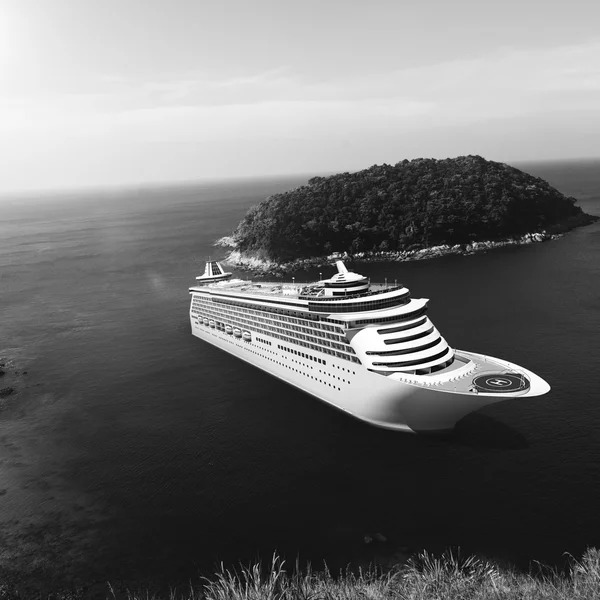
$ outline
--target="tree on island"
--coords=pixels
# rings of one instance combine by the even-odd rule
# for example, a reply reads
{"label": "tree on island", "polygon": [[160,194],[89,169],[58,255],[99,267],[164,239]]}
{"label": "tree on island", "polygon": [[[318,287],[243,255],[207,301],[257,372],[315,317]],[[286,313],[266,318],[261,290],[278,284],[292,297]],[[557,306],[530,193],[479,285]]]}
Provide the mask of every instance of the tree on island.
{"label": "tree on island", "polygon": [[353,253],[369,251],[400,251],[444,244],[460,244],[483,240],[498,240],[552,228],[585,216],[572,197],[566,197],[540,178],[532,176],[506,164],[486,160],[479,156],[465,156],[445,160],[425,159],[405,160],[394,165],[376,165],[362,171],[310,179],[307,185],[271,196],[249,210],[232,235],[240,252],[276,261],[284,261],[330,254],[332,250]]}

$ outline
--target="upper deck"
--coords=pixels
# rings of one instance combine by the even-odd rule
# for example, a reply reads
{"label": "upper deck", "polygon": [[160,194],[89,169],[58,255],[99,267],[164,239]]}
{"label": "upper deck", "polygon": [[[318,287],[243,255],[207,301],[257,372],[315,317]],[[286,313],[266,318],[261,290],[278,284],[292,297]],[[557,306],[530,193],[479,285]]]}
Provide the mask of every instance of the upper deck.
{"label": "upper deck", "polygon": [[272,282],[234,279],[210,284],[190,287],[190,291],[215,291],[219,293],[245,294],[267,297],[283,297],[291,299],[318,301],[335,301],[364,298],[398,290],[408,290],[402,285],[391,286],[386,283],[370,283],[367,291],[331,297],[323,294],[324,289],[319,282],[306,283]]}
{"label": "upper deck", "polygon": [[404,285],[381,283],[371,283],[369,279],[356,273],[349,272],[341,261],[336,262],[338,273],[328,279],[306,283],[296,282],[293,277],[291,282],[255,281],[236,279],[208,283],[191,287],[189,292],[202,292],[210,294],[214,298],[249,301],[254,303],[263,301],[267,304],[286,304],[302,311],[321,313],[342,313],[346,316],[358,313],[374,311],[382,311],[410,303],[410,292]]}
{"label": "upper deck", "polygon": [[310,312],[354,314],[369,311],[379,311],[410,303],[410,291],[403,286],[389,286],[385,284],[370,284],[368,288],[360,292],[339,294],[335,296],[328,296],[323,293],[323,289],[318,282],[311,284],[304,284],[273,282],[257,282],[238,280],[231,280],[204,286],[195,286],[190,288],[190,292],[207,292],[214,297],[228,297],[247,300],[286,303]]}

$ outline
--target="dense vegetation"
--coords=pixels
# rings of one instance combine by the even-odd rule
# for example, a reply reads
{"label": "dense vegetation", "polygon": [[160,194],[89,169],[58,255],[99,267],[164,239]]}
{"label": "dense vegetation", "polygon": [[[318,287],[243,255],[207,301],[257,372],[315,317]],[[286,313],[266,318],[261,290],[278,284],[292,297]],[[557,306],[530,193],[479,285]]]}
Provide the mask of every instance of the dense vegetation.
{"label": "dense vegetation", "polygon": [[460,244],[483,240],[497,240],[553,228],[562,224],[581,224],[586,216],[575,204],[575,199],[566,197],[544,181],[505,164],[488,161],[476,155],[443,160],[427,159],[404,160],[395,165],[374,166],[363,171],[309,179],[308,185],[283,193],[273,195],[250,209],[233,234],[238,250],[262,258],[280,261],[326,255],[332,252],[398,251],[445,244]]}

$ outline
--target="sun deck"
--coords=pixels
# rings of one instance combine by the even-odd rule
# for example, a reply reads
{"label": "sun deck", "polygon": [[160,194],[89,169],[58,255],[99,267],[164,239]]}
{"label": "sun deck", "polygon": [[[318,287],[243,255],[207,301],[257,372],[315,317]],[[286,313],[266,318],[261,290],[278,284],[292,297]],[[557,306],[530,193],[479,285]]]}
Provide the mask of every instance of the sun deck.
{"label": "sun deck", "polygon": [[322,293],[324,289],[320,282],[305,283],[273,282],[260,281],[260,282],[236,279],[213,283],[208,286],[196,286],[190,287],[190,291],[218,290],[220,292],[240,293],[261,296],[275,297],[279,296],[289,298],[323,301],[335,301],[362,298],[406,288],[402,285],[391,286],[385,283],[370,283],[369,290],[365,292],[333,297],[323,297]]}

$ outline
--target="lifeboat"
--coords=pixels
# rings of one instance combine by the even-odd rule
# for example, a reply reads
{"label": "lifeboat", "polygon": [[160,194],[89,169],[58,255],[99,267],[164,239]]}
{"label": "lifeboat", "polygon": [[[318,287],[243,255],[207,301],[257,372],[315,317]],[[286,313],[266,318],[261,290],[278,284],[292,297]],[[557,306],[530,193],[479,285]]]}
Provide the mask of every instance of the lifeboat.
{"label": "lifeboat", "polygon": [[233,329],[232,326],[228,325],[225,326],[225,331],[227,334],[231,334],[233,333]]}
{"label": "lifeboat", "polygon": [[242,336],[243,340],[247,341],[251,341],[251,333],[248,331],[243,331]]}
{"label": "lifeboat", "polygon": [[203,321],[204,325],[208,326],[209,325],[209,321],[208,318],[204,318]]}
{"label": "lifeboat", "polygon": [[239,328],[235,328],[233,331],[234,336],[238,337],[242,337],[242,332]]}
{"label": "lifeboat", "polygon": [[210,320],[209,323],[210,327],[213,328],[215,327],[215,322],[214,320]]}

